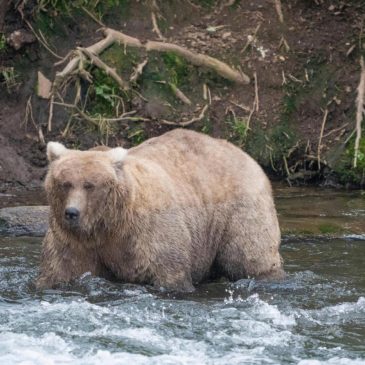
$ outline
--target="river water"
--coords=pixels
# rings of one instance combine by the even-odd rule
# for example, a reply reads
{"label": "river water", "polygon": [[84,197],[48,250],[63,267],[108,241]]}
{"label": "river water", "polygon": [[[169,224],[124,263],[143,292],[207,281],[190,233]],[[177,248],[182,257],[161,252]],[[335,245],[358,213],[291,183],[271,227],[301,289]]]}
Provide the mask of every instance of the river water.
{"label": "river water", "polygon": [[277,205],[284,234],[281,252],[285,261],[286,279],[281,282],[261,282],[253,280],[242,280],[233,284],[225,281],[200,285],[194,294],[176,295],[158,292],[146,287],[109,282],[86,274],[74,284],[61,290],[35,291],[33,282],[37,274],[40,250],[40,238],[0,238],[0,364],[182,364],[245,364],[356,365],[365,363],[365,199],[360,192],[347,193],[312,189],[285,189],[278,187],[276,191]]}

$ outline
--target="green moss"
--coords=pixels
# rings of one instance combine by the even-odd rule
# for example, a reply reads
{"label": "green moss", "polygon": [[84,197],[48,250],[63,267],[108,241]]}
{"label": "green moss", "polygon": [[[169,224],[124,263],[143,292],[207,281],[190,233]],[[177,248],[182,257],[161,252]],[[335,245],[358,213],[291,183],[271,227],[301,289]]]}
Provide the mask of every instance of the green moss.
{"label": "green moss", "polygon": [[340,227],[334,225],[329,223],[323,223],[318,226],[320,233],[325,234],[332,234],[337,233],[342,231]]}
{"label": "green moss", "polygon": [[0,34],[0,53],[3,52],[6,48],[6,39],[5,34],[1,33]]}
{"label": "green moss", "polygon": [[135,66],[142,61],[143,54],[139,49],[131,47],[126,47],[125,50],[122,46],[115,44],[103,52],[99,57],[109,66],[116,69],[117,73],[124,79],[128,81],[132,73]]}
{"label": "green moss", "polygon": [[168,78],[170,82],[178,86],[182,85],[185,81],[189,74],[189,66],[187,62],[183,58],[172,52],[166,52],[161,54],[162,61],[163,61]]}

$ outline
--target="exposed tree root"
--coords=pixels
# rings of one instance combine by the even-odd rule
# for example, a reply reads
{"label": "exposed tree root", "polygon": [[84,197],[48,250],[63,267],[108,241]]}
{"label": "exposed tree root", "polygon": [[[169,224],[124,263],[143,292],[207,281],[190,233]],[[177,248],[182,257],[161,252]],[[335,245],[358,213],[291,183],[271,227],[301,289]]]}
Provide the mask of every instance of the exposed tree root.
{"label": "exposed tree root", "polygon": [[[83,52],[97,56],[110,46],[115,43],[122,45],[144,49],[148,52],[152,51],[163,52],[173,52],[182,57],[192,64],[212,69],[225,78],[241,84],[248,84],[250,81],[249,77],[243,73],[233,69],[225,63],[215,58],[205,55],[193,52],[183,47],[171,43],[167,43],[152,41],[147,41],[146,43],[142,43],[139,39],[127,35],[121,32],[108,28],[104,28],[103,31],[105,38],[98,42],[84,49]],[[66,66],[61,72],[57,72],[53,85],[54,90],[58,89],[65,79],[71,75],[77,69],[80,62],[80,57],[76,55],[73,59],[70,60]]]}
{"label": "exposed tree root", "polygon": [[110,76],[117,82],[121,89],[125,90],[128,89],[128,84],[122,80],[122,79],[117,73],[115,69],[110,67],[101,60],[101,59],[91,52],[86,48],[84,48],[78,47],[77,49],[84,53],[91,61],[91,63],[104,70],[106,74]]}

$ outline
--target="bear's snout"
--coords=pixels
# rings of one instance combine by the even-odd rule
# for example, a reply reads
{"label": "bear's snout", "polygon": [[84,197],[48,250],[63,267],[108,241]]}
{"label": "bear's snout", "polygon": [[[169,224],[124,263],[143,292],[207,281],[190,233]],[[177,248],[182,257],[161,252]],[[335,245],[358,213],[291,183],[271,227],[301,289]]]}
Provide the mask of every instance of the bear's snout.
{"label": "bear's snout", "polygon": [[80,214],[79,210],[77,208],[73,207],[69,207],[65,209],[65,216],[66,220],[70,222],[71,223],[75,223],[78,221]]}

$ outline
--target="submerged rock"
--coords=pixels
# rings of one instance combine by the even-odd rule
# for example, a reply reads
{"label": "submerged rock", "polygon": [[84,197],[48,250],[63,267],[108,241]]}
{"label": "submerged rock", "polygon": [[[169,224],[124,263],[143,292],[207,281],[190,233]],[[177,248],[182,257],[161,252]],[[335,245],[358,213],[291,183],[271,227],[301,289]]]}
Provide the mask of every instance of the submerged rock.
{"label": "submerged rock", "polygon": [[20,206],[18,207],[0,208],[0,236],[43,236],[46,232],[48,225],[49,206]]}

